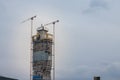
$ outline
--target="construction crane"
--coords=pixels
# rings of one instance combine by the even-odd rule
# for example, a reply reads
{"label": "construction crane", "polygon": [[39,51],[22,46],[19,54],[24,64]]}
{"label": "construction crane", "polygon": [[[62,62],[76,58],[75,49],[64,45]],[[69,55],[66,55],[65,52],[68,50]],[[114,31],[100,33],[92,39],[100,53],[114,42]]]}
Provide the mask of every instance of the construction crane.
{"label": "construction crane", "polygon": [[43,25],[42,23],[41,26],[42,27],[38,27],[38,29],[41,28],[44,28],[46,26],[53,25],[51,24],[56,25],[54,24],[60,21],[58,20],[51,22]]}
{"label": "construction crane", "polygon": [[44,26],[44,27],[49,25],[54,24],[60,21],[58,20],[51,22],[47,24],[42,25]]}
{"label": "construction crane", "polygon": [[41,27],[44,29],[45,26],[53,25],[53,57],[52,59],[53,63],[52,61],[53,69],[53,80],[55,80],[55,24],[59,22],[59,20],[58,20],[51,22],[47,24],[42,25],[41,23]]}
{"label": "construction crane", "polygon": [[43,25],[46,26],[52,24],[53,24],[53,80],[55,80],[55,23],[59,22],[59,20],[55,20],[57,21],[53,21],[52,23],[47,23],[49,24]]}
{"label": "construction crane", "polygon": [[30,48],[30,80],[32,80],[32,56],[33,50],[32,45],[33,47],[32,41],[33,29],[33,22],[34,18],[38,17],[36,16],[37,15],[33,16],[21,22],[22,23],[24,23],[30,20],[31,22],[31,37],[30,35],[31,40],[30,45],[31,43]]}
{"label": "construction crane", "polygon": [[38,17],[36,15],[34,16],[29,18],[21,22],[21,23],[25,23],[27,21],[31,20],[31,36],[32,38],[33,30],[33,22],[34,18]]}
{"label": "construction crane", "polygon": [[55,25],[58,21],[59,23],[59,20],[57,20],[50,23],[42,25],[45,26],[43,27],[53,24],[53,59],[52,57],[53,61],[53,80],[55,80]]}
{"label": "construction crane", "polygon": [[22,23],[26,22],[27,21],[32,20],[37,17],[35,16],[37,15],[34,16],[29,18],[21,22]]}
{"label": "construction crane", "polygon": [[[60,21],[58,20],[51,22],[47,24],[41,25],[41,27],[38,27],[37,30],[37,34],[33,36],[33,49],[34,47],[33,54],[33,80],[51,80],[51,68],[52,70],[52,80],[55,80],[55,24]],[[45,29],[45,26],[50,26],[48,25],[53,25],[53,34],[50,35],[52,35],[52,39],[48,38],[48,34],[49,35],[51,34],[47,33],[48,31],[49,30]],[[45,45],[48,47],[50,48],[44,48],[44,44]],[[49,56],[49,58],[46,57]],[[45,70],[49,69],[48,70],[48,71]],[[46,62],[47,59],[47,64]],[[46,44],[47,42],[47,46]],[[40,68],[41,67],[43,68]]]}

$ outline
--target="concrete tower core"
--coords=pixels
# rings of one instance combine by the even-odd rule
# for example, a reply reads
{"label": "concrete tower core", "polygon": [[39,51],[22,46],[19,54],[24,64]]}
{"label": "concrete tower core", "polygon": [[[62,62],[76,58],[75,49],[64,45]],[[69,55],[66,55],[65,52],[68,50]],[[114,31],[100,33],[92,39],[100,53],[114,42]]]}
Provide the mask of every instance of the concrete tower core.
{"label": "concrete tower core", "polygon": [[33,62],[32,67],[33,65],[32,69],[33,67],[33,71],[32,75],[33,73],[33,79],[31,80],[51,80],[51,75],[52,61],[52,47],[53,39],[53,35],[48,33],[48,30],[44,27],[39,27],[37,30],[37,34],[33,36],[32,35],[33,47],[33,55],[32,59],[33,57]]}

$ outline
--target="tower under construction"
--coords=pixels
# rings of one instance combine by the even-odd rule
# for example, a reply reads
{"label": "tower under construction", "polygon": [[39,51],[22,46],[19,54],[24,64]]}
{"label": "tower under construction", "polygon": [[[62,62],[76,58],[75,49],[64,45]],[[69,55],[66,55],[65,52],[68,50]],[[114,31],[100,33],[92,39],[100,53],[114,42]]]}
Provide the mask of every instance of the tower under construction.
{"label": "tower under construction", "polygon": [[[36,16],[32,16],[34,17],[31,17],[21,22],[23,23],[27,21],[31,20],[31,42],[30,53],[31,51],[30,56],[30,80],[51,80],[51,74],[53,79],[54,80],[55,80],[55,23],[59,22],[59,20],[54,21],[50,23],[43,25],[40,26],[42,27],[38,27],[36,35],[33,36],[33,21],[35,17],[36,19]],[[52,23],[53,25],[53,34],[51,34],[49,33],[47,28],[45,26],[51,25]],[[53,74],[52,76],[51,71],[53,69]]]}
{"label": "tower under construction", "polygon": [[52,49],[53,39],[53,35],[48,32],[48,28],[47,30],[44,26],[42,26],[38,28],[37,31],[36,35],[32,36],[33,48],[33,53],[32,57],[33,59],[32,63],[33,61],[32,66],[32,76],[33,76],[32,80],[51,80],[51,76],[52,62]]}

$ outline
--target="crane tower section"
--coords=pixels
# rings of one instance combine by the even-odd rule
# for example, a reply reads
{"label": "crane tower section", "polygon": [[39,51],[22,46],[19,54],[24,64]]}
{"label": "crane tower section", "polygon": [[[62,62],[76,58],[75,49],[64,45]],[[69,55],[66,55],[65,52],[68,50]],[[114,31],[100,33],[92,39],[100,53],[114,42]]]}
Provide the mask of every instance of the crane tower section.
{"label": "crane tower section", "polygon": [[36,35],[32,36],[33,46],[33,62],[32,67],[33,65],[32,69],[33,67],[33,71],[32,75],[33,73],[33,79],[31,80],[51,80],[51,76],[52,62],[52,50],[53,36],[52,34],[48,33],[48,29],[46,29],[46,28],[42,26],[43,27],[39,27],[37,30],[37,31]]}

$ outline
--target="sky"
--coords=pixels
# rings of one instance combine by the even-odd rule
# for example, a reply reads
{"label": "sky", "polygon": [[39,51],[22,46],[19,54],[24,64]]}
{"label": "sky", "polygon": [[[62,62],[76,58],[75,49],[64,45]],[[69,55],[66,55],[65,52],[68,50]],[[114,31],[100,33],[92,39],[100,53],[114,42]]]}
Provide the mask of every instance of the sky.
{"label": "sky", "polygon": [[[0,0],[0,56],[0,75],[18,79],[21,80],[29,80],[30,64],[30,21],[26,21],[25,23],[20,23],[23,21],[35,15],[37,15],[37,16],[34,20],[34,26],[33,31],[34,35],[36,32],[36,28],[41,26],[41,24],[45,24],[51,22],[55,20],[60,20],[60,22],[56,24],[56,37],[55,41],[56,45],[56,80],[93,80],[94,75],[95,76],[100,76],[102,80],[120,80],[120,30],[120,15],[119,17],[120,12],[119,7],[120,9],[120,0]],[[49,30],[53,29],[51,24],[50,26],[48,26]]]}

